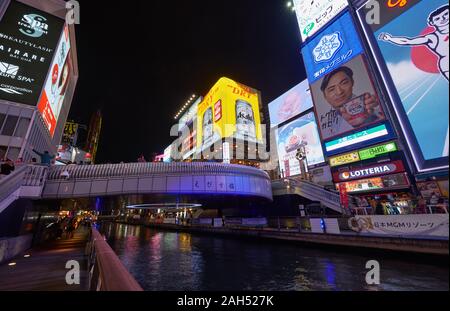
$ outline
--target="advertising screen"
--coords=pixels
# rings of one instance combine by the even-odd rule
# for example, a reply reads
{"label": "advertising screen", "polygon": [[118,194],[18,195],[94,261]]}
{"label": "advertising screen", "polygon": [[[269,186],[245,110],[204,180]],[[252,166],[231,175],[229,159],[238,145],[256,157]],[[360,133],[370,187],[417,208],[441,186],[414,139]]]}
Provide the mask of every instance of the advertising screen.
{"label": "advertising screen", "polygon": [[358,34],[350,14],[346,13],[334,22],[302,48],[302,54],[309,82],[312,84],[326,74],[363,52],[363,48]]}
{"label": "advertising screen", "polygon": [[381,145],[369,148],[362,150],[359,151],[359,156],[361,160],[366,160],[374,158],[378,156],[397,151],[398,150],[397,146],[395,142],[391,142],[391,143]]}
{"label": "advertising screen", "polygon": [[349,193],[355,193],[359,192],[379,190],[387,188],[395,188],[393,187],[402,188],[406,188],[410,186],[406,173],[399,173],[401,174],[396,174],[382,177],[378,177],[366,179],[362,179],[343,183],[339,183],[339,187],[344,186]]}
{"label": "advertising screen", "polygon": [[271,128],[276,126],[300,114],[313,107],[313,103],[312,100],[308,81],[305,80],[299,84],[273,101],[268,105],[269,109],[270,120]]}
{"label": "advertising screen", "polygon": [[280,168],[283,172],[285,177],[293,176],[301,174],[299,161],[296,157],[297,151],[303,143],[305,148],[308,167],[324,162],[324,158],[320,138],[317,129],[316,122],[313,111],[307,114],[278,129],[277,130],[277,145]]}
{"label": "advertising screen", "polygon": [[262,135],[259,106],[260,100],[259,92],[251,88],[224,77],[217,82],[205,97],[203,101],[199,104],[197,118],[197,150],[204,150],[222,138],[233,137],[250,141],[258,142],[262,141]]}
{"label": "advertising screen", "polygon": [[198,108],[198,106],[201,102],[203,98],[201,97],[199,97],[189,108],[183,115],[180,119],[179,122],[179,130],[181,130],[187,125],[194,122],[197,116]]}
{"label": "advertising screen", "polygon": [[38,110],[40,111],[52,137],[53,137],[59,116],[64,100],[72,69],[71,60],[69,56],[70,46],[69,28],[66,26],[63,31],[59,42],[53,62],[50,69],[51,71],[47,78],[38,106]]}
{"label": "advertising screen", "polygon": [[164,151],[163,162],[167,162],[165,163],[171,162],[171,155],[172,149],[172,145],[168,146]]}
{"label": "advertising screen", "polygon": [[347,63],[337,68],[320,79],[311,86],[315,109],[317,114],[319,128],[324,141],[371,125],[385,119],[385,115],[381,106],[379,99],[369,75],[363,56],[360,55]]}
{"label": "advertising screen", "polygon": [[300,29],[301,33],[301,37],[303,42],[309,37],[313,35],[336,16],[349,5],[347,0],[317,0],[313,1],[309,0],[294,0],[294,5]]}
{"label": "advertising screen", "polygon": [[64,24],[63,20],[44,12],[12,0],[0,22],[0,99],[23,104],[35,106],[38,102],[45,79],[49,70],[54,53]]}
{"label": "advertising screen", "polygon": [[[449,48],[449,6],[447,0],[411,0],[404,6],[389,6],[388,1],[382,1],[381,8],[381,23],[370,25],[370,30],[373,34],[373,47],[377,46],[385,63],[388,73],[382,70],[385,79],[392,80],[397,94],[391,96],[395,105],[397,115],[400,120],[418,170],[423,171],[440,167],[448,167],[449,141]],[[365,13],[365,9],[361,9],[360,16]]]}
{"label": "advertising screen", "polygon": [[329,160],[330,166],[333,167],[348,164],[361,161],[360,160],[360,158],[358,152],[351,152],[353,153],[349,153],[334,157],[331,157]]}
{"label": "advertising screen", "polygon": [[77,137],[79,125],[78,123],[70,122],[66,122],[62,138],[62,144],[66,144],[70,145],[75,146],[77,142]]}
{"label": "advertising screen", "polygon": [[383,140],[392,138],[392,133],[385,124],[377,126],[334,140],[325,143],[325,150],[327,154],[332,155],[340,153],[350,149],[357,148],[357,145],[364,143],[375,143]]}

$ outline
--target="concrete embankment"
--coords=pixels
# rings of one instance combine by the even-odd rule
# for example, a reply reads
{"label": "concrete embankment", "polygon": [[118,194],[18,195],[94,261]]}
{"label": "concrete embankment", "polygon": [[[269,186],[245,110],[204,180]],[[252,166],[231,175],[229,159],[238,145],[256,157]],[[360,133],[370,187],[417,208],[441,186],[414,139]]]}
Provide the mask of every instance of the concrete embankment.
{"label": "concrete embankment", "polygon": [[419,254],[449,256],[449,243],[448,239],[421,238],[403,237],[394,237],[356,234],[352,232],[346,232],[339,234],[318,234],[307,232],[300,232],[293,230],[280,230],[273,228],[253,228],[231,227],[222,227],[218,228],[199,226],[184,226],[167,224],[131,223],[135,225],[144,225],[148,227],[165,230],[171,230],[181,232],[221,235],[240,237],[247,237],[288,241],[314,245],[342,247],[357,249],[369,249],[382,251],[403,252]]}

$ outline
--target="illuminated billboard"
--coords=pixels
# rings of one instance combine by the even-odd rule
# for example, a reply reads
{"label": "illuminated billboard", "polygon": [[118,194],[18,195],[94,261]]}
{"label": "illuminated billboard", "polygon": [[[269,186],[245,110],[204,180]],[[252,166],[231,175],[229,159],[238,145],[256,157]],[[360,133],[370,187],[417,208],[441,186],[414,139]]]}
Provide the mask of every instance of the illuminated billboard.
{"label": "illuminated billboard", "polygon": [[336,16],[349,5],[347,0],[317,0],[313,1],[309,0],[294,0],[294,5],[301,34],[302,41],[305,42],[307,38],[313,35]]}
{"label": "illuminated billboard", "polygon": [[309,82],[312,84],[320,78],[363,52],[363,48],[358,34],[350,14],[346,13],[334,22],[309,42],[302,49],[302,54]]}
{"label": "illuminated billboard", "polygon": [[0,99],[23,104],[35,106],[37,105],[45,79],[49,70],[62,29],[63,29],[64,21],[50,14],[23,4],[13,0],[9,5],[3,17],[0,21]]}
{"label": "illuminated billboard", "polygon": [[204,150],[222,138],[233,137],[249,141],[258,142],[262,141],[262,135],[259,106],[260,102],[260,96],[258,91],[227,78],[223,77],[212,88],[199,105],[197,117],[197,150]]}
{"label": "illuminated billboard", "polygon": [[168,163],[172,161],[172,145],[169,146],[164,150],[163,161],[164,162]]}
{"label": "illuminated billboard", "polygon": [[361,146],[364,145],[381,142],[382,141],[393,138],[393,131],[391,127],[387,124],[383,124],[346,136],[325,143],[325,151],[329,156],[352,150],[357,149]]}
{"label": "illuminated billboard", "polygon": [[319,127],[323,140],[328,140],[335,137],[341,136],[346,133],[366,127],[384,120],[385,116],[379,99],[366,67],[363,56],[360,55],[347,63],[337,68],[320,79],[311,86],[315,108],[317,115]]}
{"label": "illuminated billboard", "polygon": [[307,165],[310,166],[316,165],[324,162],[324,157],[321,143],[317,128],[315,117],[313,112],[311,112],[276,130],[278,154],[280,169],[285,177],[293,176],[301,174],[300,164],[298,159],[296,158],[297,150],[303,145],[305,146]]}
{"label": "illuminated billboard", "polygon": [[69,54],[70,50],[70,40],[68,27],[66,26],[63,31],[57,48],[55,56],[50,69],[51,70],[48,76],[38,105],[38,109],[41,113],[44,120],[49,130],[52,137],[53,137],[64,100],[69,82],[72,69],[71,59]]}
{"label": "illuminated billboard", "polygon": [[376,24],[366,25],[366,15],[370,12],[364,6],[359,12],[360,20],[363,24],[370,43],[383,77],[386,83],[398,118],[418,171],[423,172],[431,170],[448,168],[449,140],[449,43],[448,39],[449,21],[449,6],[447,0],[411,0],[402,5],[391,5],[390,1],[381,1],[380,10],[381,22]]}
{"label": "illuminated billboard", "polygon": [[201,102],[203,98],[199,97],[188,109],[179,120],[179,130],[181,130],[186,126],[194,122],[197,116],[198,108],[198,106]]}
{"label": "illuminated billboard", "polygon": [[305,80],[299,84],[273,101],[268,105],[269,109],[270,120],[271,128],[276,126],[300,114],[313,107],[313,105],[308,81]]}

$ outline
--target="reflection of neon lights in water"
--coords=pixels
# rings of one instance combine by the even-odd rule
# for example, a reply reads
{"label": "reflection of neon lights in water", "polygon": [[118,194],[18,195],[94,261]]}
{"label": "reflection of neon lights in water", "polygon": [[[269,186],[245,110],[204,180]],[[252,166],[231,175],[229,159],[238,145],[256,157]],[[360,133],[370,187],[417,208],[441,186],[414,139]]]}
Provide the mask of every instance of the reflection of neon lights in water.
{"label": "reflection of neon lights in water", "polygon": [[335,265],[332,263],[328,261],[326,263],[326,269],[325,271],[328,285],[332,286],[333,289],[337,288],[336,287],[336,272]]}

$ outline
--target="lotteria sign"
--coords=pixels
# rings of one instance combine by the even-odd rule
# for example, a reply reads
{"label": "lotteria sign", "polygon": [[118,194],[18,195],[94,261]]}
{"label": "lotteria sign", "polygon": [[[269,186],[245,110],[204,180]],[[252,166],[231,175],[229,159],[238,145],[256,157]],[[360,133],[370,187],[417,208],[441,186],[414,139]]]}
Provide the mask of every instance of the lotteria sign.
{"label": "lotteria sign", "polygon": [[378,156],[392,152],[394,152],[398,150],[397,146],[395,142],[391,142],[391,143],[381,145],[359,151],[359,156],[361,160],[365,160],[374,158]]}
{"label": "lotteria sign", "polygon": [[365,167],[358,169],[341,172],[336,172],[332,175],[335,182],[340,182],[367,178],[386,175],[403,172],[406,171],[402,161],[399,160],[397,161],[382,163],[373,166]]}

